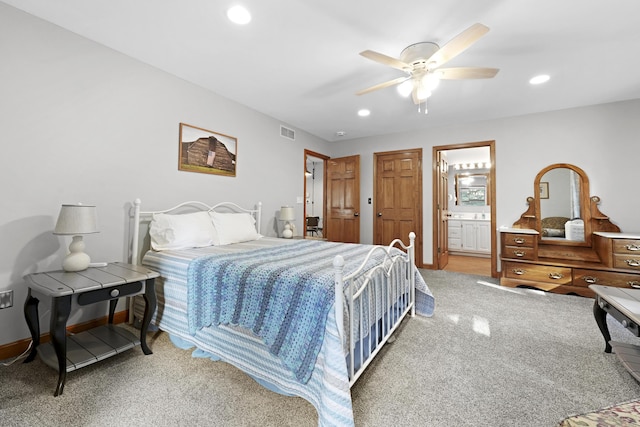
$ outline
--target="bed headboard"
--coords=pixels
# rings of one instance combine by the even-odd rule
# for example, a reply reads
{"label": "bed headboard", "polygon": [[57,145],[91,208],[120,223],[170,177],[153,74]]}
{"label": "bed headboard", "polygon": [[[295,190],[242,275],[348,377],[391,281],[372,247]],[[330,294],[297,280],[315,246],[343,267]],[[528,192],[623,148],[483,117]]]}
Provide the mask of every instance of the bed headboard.
{"label": "bed headboard", "polygon": [[203,202],[197,201],[187,201],[167,209],[155,211],[141,211],[141,199],[136,199],[133,204],[133,213],[131,217],[133,222],[132,235],[129,258],[131,264],[139,264],[143,254],[150,248],[150,240],[148,232],[150,222],[154,214],[176,214],[202,211],[233,212],[237,213],[242,212],[251,214],[256,219],[256,232],[261,233],[261,213],[262,203],[258,202],[255,209],[250,209],[244,208],[232,202],[223,202],[213,205],[209,205]]}

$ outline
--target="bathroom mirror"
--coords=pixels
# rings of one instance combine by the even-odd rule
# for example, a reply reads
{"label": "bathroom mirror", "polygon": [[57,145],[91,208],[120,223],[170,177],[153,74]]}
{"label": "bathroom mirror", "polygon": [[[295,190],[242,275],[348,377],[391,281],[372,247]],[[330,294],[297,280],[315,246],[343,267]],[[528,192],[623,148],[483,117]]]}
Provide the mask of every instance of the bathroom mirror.
{"label": "bathroom mirror", "polygon": [[534,191],[538,215],[536,219],[537,229],[540,233],[541,242],[550,241],[554,243],[562,242],[567,244],[584,245],[590,244],[589,183],[586,174],[578,167],[568,164],[555,164],[547,167],[537,174],[534,184]]}
{"label": "bathroom mirror", "polygon": [[460,173],[456,173],[455,177],[456,205],[463,206],[482,206],[489,205],[489,202],[487,188],[488,174]]}

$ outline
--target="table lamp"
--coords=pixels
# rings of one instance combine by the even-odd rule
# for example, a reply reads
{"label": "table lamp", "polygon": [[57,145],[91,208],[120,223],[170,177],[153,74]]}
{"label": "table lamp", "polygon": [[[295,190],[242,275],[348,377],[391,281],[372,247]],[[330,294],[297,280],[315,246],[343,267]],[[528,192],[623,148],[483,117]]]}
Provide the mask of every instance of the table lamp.
{"label": "table lamp", "polygon": [[284,228],[282,235],[283,238],[293,238],[293,233],[292,229],[291,222],[295,220],[295,211],[293,207],[287,206],[282,206],[280,211],[280,215],[279,219],[286,222]]}
{"label": "table lamp", "polygon": [[60,235],[72,235],[72,241],[69,247],[69,254],[64,258],[62,266],[64,270],[72,272],[85,270],[89,267],[90,261],[90,256],[84,253],[85,245],[83,239],[83,234],[97,233],[97,222],[96,207],[92,206],[79,204],[73,205],[63,204],[61,208],[53,234]]}

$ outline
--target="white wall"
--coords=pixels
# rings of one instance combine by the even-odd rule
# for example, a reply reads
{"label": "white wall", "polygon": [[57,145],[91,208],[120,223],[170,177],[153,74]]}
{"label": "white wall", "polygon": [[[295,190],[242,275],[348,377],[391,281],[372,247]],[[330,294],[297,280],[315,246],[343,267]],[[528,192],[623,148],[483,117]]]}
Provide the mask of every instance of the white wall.
{"label": "white wall", "polygon": [[640,209],[640,198],[632,196],[631,190],[637,182],[638,162],[640,158],[640,99],[609,104],[438,128],[426,130],[352,140],[333,145],[331,155],[336,157],[360,153],[361,160],[361,242],[366,243],[372,242],[373,216],[372,205],[366,204],[367,198],[373,197],[373,153],[423,147],[423,196],[424,264],[433,263],[432,242],[432,172],[433,168],[432,147],[445,145],[492,140],[496,140],[496,204],[497,226],[513,224],[527,208],[526,197],[534,195],[534,178],[540,170],[552,163],[569,163],[581,167],[589,177],[591,194],[601,196],[600,210],[624,231],[640,232],[638,216]]}
{"label": "white wall", "polygon": [[[248,206],[263,201],[262,234],[274,235],[274,214],[283,204],[297,207],[298,230],[303,230],[302,205],[296,199],[303,196],[303,181],[289,179],[300,173],[305,148],[320,152],[326,151],[326,142],[297,130],[295,143],[279,136],[280,122],[6,5],[0,2],[0,126],[2,132],[2,155],[0,161],[2,208],[0,212],[0,290],[14,289],[14,307],[0,310],[0,346],[30,336],[21,311],[27,292],[23,277],[27,273],[60,268],[70,240],[52,234],[61,203],[97,204],[100,233],[86,236],[87,251],[95,261],[120,261],[125,259],[129,206],[136,197],[142,198],[144,210],[161,209],[181,201],[196,199],[211,202],[230,200]],[[238,141],[237,177],[228,177],[178,171],[178,132],[180,121],[236,137]],[[107,314],[107,305],[97,304],[72,313],[68,323],[74,324]],[[42,331],[49,330],[48,301],[40,304]]]}

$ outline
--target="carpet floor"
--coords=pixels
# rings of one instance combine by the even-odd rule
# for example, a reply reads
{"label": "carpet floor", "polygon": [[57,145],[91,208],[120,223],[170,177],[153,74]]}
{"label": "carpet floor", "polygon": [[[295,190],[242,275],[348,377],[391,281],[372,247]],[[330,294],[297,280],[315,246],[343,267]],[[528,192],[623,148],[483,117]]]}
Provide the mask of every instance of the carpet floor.
{"label": "carpet floor", "polygon": [[[640,387],[613,354],[604,354],[604,341],[593,318],[592,299],[497,286],[495,279],[452,272],[421,270],[436,299],[435,315],[430,318],[417,317],[406,320],[397,332],[393,343],[388,344],[352,389],[355,426],[510,426],[553,426],[567,416],[640,397]],[[154,355],[146,356],[137,348],[68,374],[64,394],[53,398],[57,373],[37,359],[29,364],[16,363],[8,367],[0,367],[0,426],[104,426],[108,425],[169,426],[179,425],[238,426],[314,426],[318,423],[315,408],[303,399],[278,395],[263,388],[237,369],[225,363],[193,358],[190,352],[175,348],[164,333],[155,333],[149,339]],[[639,339],[609,319],[611,334],[614,340],[638,344]]]}

